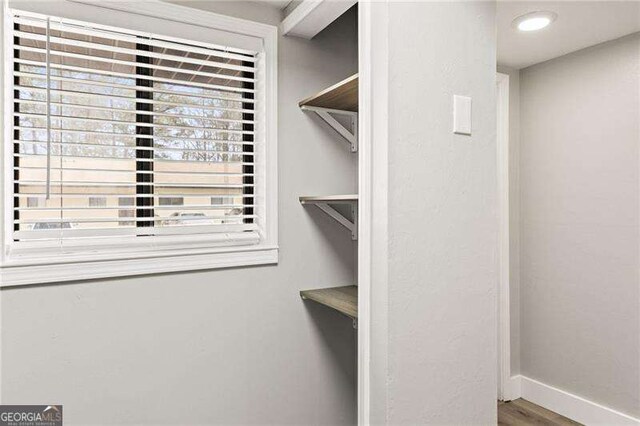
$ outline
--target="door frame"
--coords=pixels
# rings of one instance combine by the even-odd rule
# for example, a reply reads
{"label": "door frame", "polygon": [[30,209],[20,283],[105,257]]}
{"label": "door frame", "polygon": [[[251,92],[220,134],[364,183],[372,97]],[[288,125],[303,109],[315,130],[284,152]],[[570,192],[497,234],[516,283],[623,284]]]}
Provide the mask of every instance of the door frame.
{"label": "door frame", "polygon": [[499,243],[498,262],[498,389],[498,400],[507,401],[517,398],[519,393],[517,389],[516,381],[512,380],[511,367],[511,336],[510,303],[510,222],[509,171],[509,75],[502,73],[497,73],[497,96],[496,100],[497,114],[497,131],[496,136],[498,196],[498,221],[499,225],[498,236]]}
{"label": "door frame", "polygon": [[358,215],[358,350],[357,409],[358,425],[383,424],[385,420],[387,410],[386,383],[388,344],[387,336],[388,322],[387,296],[388,290],[388,154],[389,150],[388,131],[388,17],[390,0],[379,0],[375,2],[358,2],[359,81],[358,144],[359,165],[358,186],[359,202]]}

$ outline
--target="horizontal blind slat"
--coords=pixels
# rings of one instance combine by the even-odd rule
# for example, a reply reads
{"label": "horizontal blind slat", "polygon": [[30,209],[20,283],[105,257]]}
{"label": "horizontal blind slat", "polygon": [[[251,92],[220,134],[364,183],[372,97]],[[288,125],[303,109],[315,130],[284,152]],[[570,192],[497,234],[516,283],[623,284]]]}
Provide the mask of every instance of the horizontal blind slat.
{"label": "horizontal blind slat", "polygon": [[[54,93],[60,96],[67,96],[90,97],[90,98],[97,97],[105,99],[120,100],[131,102],[160,105],[165,105],[186,108],[190,108],[194,110],[220,111],[224,111],[253,114],[255,110],[244,108],[236,108],[224,106],[210,105],[203,105],[169,101],[157,99],[149,99],[137,98],[134,96],[125,96],[99,93],[86,92],[75,90],[51,88],[50,92]],[[32,95],[32,93],[44,93],[46,89],[31,86],[15,85],[14,88],[19,91]]]}
{"label": "horizontal blind slat", "polygon": [[[78,207],[70,206],[64,208],[69,211],[104,210],[133,211],[136,210],[201,210],[230,210],[253,206],[250,204],[229,204],[227,205],[198,205],[176,206],[166,205],[144,206],[118,206],[96,207]],[[48,207],[26,207],[22,208],[13,208],[17,211],[56,211],[60,208]],[[217,216],[214,218],[219,218],[222,216]],[[162,217],[161,219],[166,219],[166,217]]]}
{"label": "horizontal blind slat", "polygon": [[[63,156],[53,156],[52,161],[57,159],[74,160],[79,160],[88,158],[97,159],[112,159],[115,161],[131,161],[136,159],[125,157],[92,156],[90,157],[86,156],[72,155],[65,155]],[[167,164],[175,164],[179,163],[192,164],[202,163],[202,161],[197,160],[193,160],[157,158],[152,159],[146,158],[138,158],[137,162],[157,162]],[[231,167],[244,165],[249,166],[254,165],[254,162],[232,161],[221,161],[215,163]],[[20,154],[14,154],[14,158],[26,158],[41,157],[47,154]]]}
{"label": "horizontal blind slat", "polygon": [[[122,53],[137,56],[143,56],[148,58],[163,59],[178,62],[215,67],[237,71],[243,71],[252,73],[256,71],[256,67],[240,66],[213,60],[203,60],[186,56],[180,56],[150,51],[141,51],[124,47],[114,46],[98,43],[89,42],[80,40],[51,36],[50,43],[79,47],[84,47],[88,49],[102,50],[107,52]],[[47,41],[46,35],[21,31],[14,31],[14,35],[28,40]],[[145,43],[138,39],[137,43]]]}
{"label": "horizontal blind slat", "polygon": [[[145,76],[145,80],[162,83],[168,83],[175,86],[183,86],[221,91],[231,91],[239,93],[254,93],[256,90],[243,88],[226,88],[225,86],[213,85],[201,82],[170,79],[154,76]],[[53,69],[57,69],[63,71],[75,71],[88,74],[103,75],[111,77],[118,77],[131,78],[137,76],[132,73],[123,73],[119,72],[102,70],[88,67],[84,67],[80,65],[76,66],[53,63],[49,65]],[[36,61],[18,58],[14,58],[14,62],[20,64],[41,67],[45,66],[44,62],[40,61]],[[238,98],[229,98],[219,97],[219,99],[226,100],[234,100]],[[254,101],[243,97],[243,101],[250,102]]]}
{"label": "horizontal blind slat", "polygon": [[199,222],[203,222],[215,220],[233,220],[251,218],[257,217],[254,215],[230,215],[218,217],[211,216],[199,217],[200,216],[186,218],[176,217],[168,217],[164,218],[156,217],[147,218],[143,217],[111,218],[94,217],[82,218],[75,218],[71,217],[52,219],[14,220],[13,224],[32,224],[36,223],[51,224],[57,224],[70,222],[77,223],[100,223],[123,222],[153,222],[162,221],[179,220]]}
{"label": "horizontal blind slat", "polygon": [[[15,144],[22,145],[35,145],[63,147],[67,146],[92,148],[118,149],[149,151],[189,152],[194,153],[222,154],[253,156],[256,154],[250,152],[222,150],[193,148],[174,148],[161,146],[145,147],[126,146],[122,145],[104,144],[77,143],[73,142],[53,142],[48,143],[44,141],[14,141]],[[64,156],[64,154],[51,154],[57,156]]]}
{"label": "horizontal blind slat", "polygon": [[[212,50],[216,53],[216,56],[249,62],[256,62],[255,52],[245,53],[233,53],[234,49],[229,47],[217,46],[206,47],[194,45],[203,43],[189,41],[186,43],[171,41],[160,37],[152,39],[149,34],[137,33],[132,31],[128,34],[113,31],[103,30],[104,26],[93,24],[94,28],[90,28],[83,24],[73,25],[71,20],[63,19],[58,19],[50,21],[50,28],[55,30],[66,31],[75,34],[93,36],[134,43],[139,43],[142,37],[145,43],[157,47],[161,47],[176,50],[184,50],[192,53],[211,54]],[[19,11],[14,11],[21,16],[14,16],[13,23],[43,27],[45,24],[46,17],[42,16],[37,17],[29,12]]]}
{"label": "horizontal blind slat", "polygon": [[125,227],[113,229],[98,228],[80,229],[68,229],[48,231],[44,230],[27,230],[14,232],[14,236],[20,240],[31,241],[57,240],[62,239],[71,241],[90,237],[109,238],[109,237],[118,238],[124,236],[157,235],[155,236],[172,235],[198,234],[241,232],[250,232],[258,230],[257,224],[225,224],[212,226],[200,225],[174,226],[170,227],[154,228],[143,228]]}
{"label": "horizontal blind slat", "polygon": [[[221,143],[251,145],[255,145],[255,142],[229,139],[201,138],[171,136],[138,135],[113,132],[100,132],[84,130],[64,129],[51,129],[59,134],[64,133],[68,136],[68,134],[77,134],[103,136],[115,138],[142,138],[153,139],[159,141],[170,141],[193,142]],[[46,131],[47,128],[18,126],[14,126],[14,129],[32,132],[37,132]],[[54,133],[51,139],[52,141],[56,140],[59,142],[61,138],[56,138]],[[24,141],[33,141],[24,139]]]}
{"label": "horizontal blind slat", "polygon": [[[157,171],[135,170],[128,170],[96,168],[56,167],[50,167],[50,171],[63,171],[100,172],[118,173],[141,174],[155,174],[160,176],[165,175],[189,175],[198,176],[221,177],[251,177],[256,176],[252,173],[217,172],[181,171],[169,171],[165,170]],[[46,170],[46,167],[30,166],[20,166],[12,168],[15,170]]]}
{"label": "horizontal blind slat", "polygon": [[[240,134],[255,134],[255,131],[247,131],[235,129],[212,127],[197,126],[173,125],[146,123],[140,123],[133,121],[110,120],[95,118],[68,116],[56,114],[50,114],[51,119],[78,121],[117,125],[144,127],[167,129],[185,129],[197,131],[205,131],[220,132]],[[47,118],[46,114],[23,113],[17,112],[13,113],[14,117],[27,117],[39,119]],[[51,130],[64,131],[64,128],[56,128],[53,123]]]}
{"label": "horizontal blind slat", "polygon": [[[248,114],[252,114],[256,111],[248,109],[238,109],[216,106],[205,106],[196,104],[192,104],[151,99],[136,98],[131,96],[124,96],[96,93],[67,90],[62,90],[51,88],[50,92],[60,96],[87,98],[97,98],[114,101],[120,101],[131,102],[160,105],[188,108],[193,110],[216,111],[221,111],[244,112]],[[31,96],[35,93],[46,93],[46,89],[30,86],[14,85],[14,90]]]}
{"label": "horizontal blind slat", "polygon": [[[94,131],[78,129],[52,128],[50,132],[61,133],[72,133],[88,135],[123,137],[134,137],[142,139],[169,140],[194,141],[212,140],[225,143],[228,142],[234,142],[234,140],[203,138],[192,138],[186,137],[166,136],[162,135],[158,136],[153,135],[133,134],[126,134],[115,132]],[[38,131],[43,132],[47,130],[46,127],[14,126],[14,129],[26,131],[36,132]],[[210,129],[207,131],[218,133],[228,133],[233,135],[238,133],[228,132],[225,130],[214,130]]]}
{"label": "horizontal blind slat", "polygon": [[[59,81],[79,84],[80,85],[89,85],[93,86],[127,90],[136,91],[144,91],[188,98],[193,99],[201,99],[240,103],[247,103],[244,98],[224,98],[214,95],[205,95],[192,92],[188,93],[172,90],[163,89],[155,87],[130,84],[123,84],[70,77],[51,75],[50,79],[54,81]],[[19,71],[14,71],[14,76],[32,78],[30,79],[46,80],[46,75],[35,73]],[[127,78],[133,81],[137,77],[133,74]],[[215,105],[207,105],[211,107],[218,107]],[[60,92],[66,89],[59,89]]]}
{"label": "horizontal blind slat", "polygon": [[[197,115],[172,114],[150,111],[137,111],[129,109],[123,109],[103,107],[70,103],[50,102],[49,104],[64,108],[81,109],[92,111],[101,111],[114,113],[129,114],[146,115],[154,117],[179,118],[192,119],[199,119],[211,121],[232,123],[237,124],[255,124],[255,120],[239,120]],[[15,103],[21,104],[41,106],[46,106],[46,102],[42,101],[35,101],[19,99],[15,99]]]}
{"label": "horizontal blind slat", "polygon": [[[133,194],[111,193],[69,193],[65,192],[64,194],[51,193],[51,199],[60,198],[68,198],[72,199],[94,197],[99,197],[106,196],[110,198],[128,199],[135,198],[173,197],[178,197],[186,195],[184,194],[167,193],[157,194]],[[244,194],[221,194],[215,193],[213,194],[199,194],[195,197],[209,197],[209,196],[226,199],[233,198],[231,199],[242,198],[252,198],[254,195]],[[46,193],[39,192],[34,192],[32,193],[24,193],[19,195],[19,197],[27,197],[36,196],[41,199]]]}
{"label": "horizontal blind slat", "polygon": [[[88,188],[95,187],[126,187],[149,186],[158,186],[170,188],[236,188],[253,187],[255,184],[224,184],[212,183],[208,184],[202,183],[183,183],[139,182],[130,183],[124,182],[107,182],[75,181],[67,180],[61,181],[51,180],[51,185],[60,185],[79,186],[81,185]],[[41,180],[14,180],[14,183],[25,185],[35,185],[45,183],[45,179]]]}
{"label": "horizontal blind slat", "polygon": [[[83,60],[144,68],[155,70],[173,72],[177,71],[179,73],[192,75],[200,77],[208,77],[220,80],[228,80],[233,81],[254,83],[256,78],[248,78],[225,74],[218,74],[201,71],[195,71],[183,68],[175,68],[166,66],[143,63],[139,63],[134,61],[128,61],[111,58],[106,58],[69,52],[50,50],[48,54],[62,58],[73,58]],[[46,49],[18,45],[14,45],[14,49],[27,52],[46,54]]]}

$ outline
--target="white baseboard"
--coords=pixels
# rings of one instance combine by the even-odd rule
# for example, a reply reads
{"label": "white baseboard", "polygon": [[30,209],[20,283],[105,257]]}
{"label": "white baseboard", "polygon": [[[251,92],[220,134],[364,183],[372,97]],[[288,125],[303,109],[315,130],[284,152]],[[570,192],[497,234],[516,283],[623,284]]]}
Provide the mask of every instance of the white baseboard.
{"label": "white baseboard", "polygon": [[628,426],[640,426],[640,420],[589,400],[529,378],[519,375],[511,378],[508,386],[509,392],[513,399],[520,397],[585,425]]}
{"label": "white baseboard", "polygon": [[521,397],[521,387],[522,379],[521,381],[522,376],[518,375],[517,376],[513,376],[504,384],[503,395],[503,401],[509,401],[517,399]]}

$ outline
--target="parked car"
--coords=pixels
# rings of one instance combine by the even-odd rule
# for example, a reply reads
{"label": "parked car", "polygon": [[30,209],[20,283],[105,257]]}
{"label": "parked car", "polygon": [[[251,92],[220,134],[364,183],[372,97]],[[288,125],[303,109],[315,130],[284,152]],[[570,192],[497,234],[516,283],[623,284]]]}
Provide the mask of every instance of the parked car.
{"label": "parked car", "polygon": [[163,225],[173,226],[180,225],[211,225],[220,223],[220,221],[209,217],[203,213],[197,212],[174,212],[163,223]]}
{"label": "parked car", "polygon": [[232,216],[234,217],[222,220],[222,223],[231,224],[241,224],[244,220],[240,217],[235,217],[243,215],[244,211],[243,209],[239,208],[234,208],[226,212],[225,211],[225,216]]}
{"label": "parked car", "polygon": [[75,227],[75,225],[69,222],[38,222],[32,225],[32,230],[52,230],[67,229],[71,229]]}

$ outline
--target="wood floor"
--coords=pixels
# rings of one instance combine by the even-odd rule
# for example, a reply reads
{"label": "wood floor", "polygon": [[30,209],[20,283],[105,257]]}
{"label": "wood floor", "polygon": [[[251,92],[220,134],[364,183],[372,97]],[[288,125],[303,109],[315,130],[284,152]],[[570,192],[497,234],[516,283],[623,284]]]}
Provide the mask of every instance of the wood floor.
{"label": "wood floor", "polygon": [[498,425],[511,426],[545,425],[554,426],[575,426],[581,424],[571,420],[556,413],[541,407],[523,399],[519,399],[509,402],[498,402]]}

